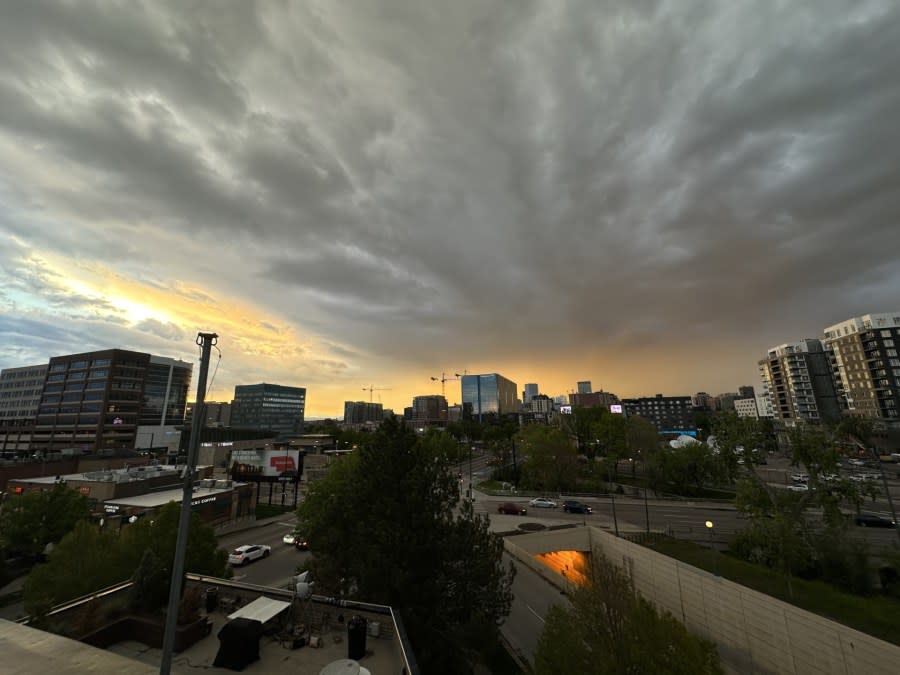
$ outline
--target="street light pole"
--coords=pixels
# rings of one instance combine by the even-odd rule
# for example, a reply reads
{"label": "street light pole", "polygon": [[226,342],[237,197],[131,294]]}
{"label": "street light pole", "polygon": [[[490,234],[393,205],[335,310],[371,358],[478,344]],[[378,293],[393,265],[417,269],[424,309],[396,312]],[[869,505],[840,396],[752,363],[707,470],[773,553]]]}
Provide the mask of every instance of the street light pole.
{"label": "street light pole", "polygon": [[201,356],[194,416],[183,482],[183,491],[179,523],[168,601],[160,668],[160,675],[169,675],[176,633],[179,604],[183,583],[185,557],[190,520],[194,473],[203,423],[203,413],[211,349],[216,343],[218,335],[214,333],[198,333],[197,344],[201,346]]}
{"label": "street light pole", "polygon": [[718,571],[718,559],[717,554],[713,548],[713,533],[714,523],[710,520],[705,521],[705,525],[708,531],[709,547],[712,553],[713,557],[714,565],[713,567],[715,576],[719,576]]}

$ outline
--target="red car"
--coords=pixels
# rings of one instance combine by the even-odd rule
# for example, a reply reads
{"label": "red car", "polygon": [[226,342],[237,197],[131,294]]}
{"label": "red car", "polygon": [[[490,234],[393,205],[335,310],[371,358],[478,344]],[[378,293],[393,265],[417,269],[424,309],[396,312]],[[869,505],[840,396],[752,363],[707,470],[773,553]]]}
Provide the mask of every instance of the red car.
{"label": "red car", "polygon": [[517,505],[512,503],[506,502],[508,503],[502,503],[498,505],[498,513],[504,514],[515,515],[526,515],[526,508]]}

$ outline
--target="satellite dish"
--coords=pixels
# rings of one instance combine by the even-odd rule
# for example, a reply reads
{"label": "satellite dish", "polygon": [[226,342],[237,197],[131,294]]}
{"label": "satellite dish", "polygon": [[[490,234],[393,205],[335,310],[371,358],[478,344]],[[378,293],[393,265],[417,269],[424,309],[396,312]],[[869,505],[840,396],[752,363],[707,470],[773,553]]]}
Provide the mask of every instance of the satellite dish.
{"label": "satellite dish", "polygon": [[302,582],[298,582],[295,587],[295,591],[298,598],[303,599],[309,599],[312,594],[312,588],[315,583]]}

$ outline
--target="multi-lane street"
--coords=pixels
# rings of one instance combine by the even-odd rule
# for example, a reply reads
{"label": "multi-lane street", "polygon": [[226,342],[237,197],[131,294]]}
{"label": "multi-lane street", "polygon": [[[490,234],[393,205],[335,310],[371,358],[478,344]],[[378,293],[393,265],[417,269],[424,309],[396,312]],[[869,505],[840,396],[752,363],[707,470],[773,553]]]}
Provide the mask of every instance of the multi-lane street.
{"label": "multi-lane street", "polygon": [[307,551],[298,551],[294,546],[284,544],[281,537],[294,530],[294,516],[288,512],[281,520],[255,528],[222,536],[219,540],[220,547],[229,550],[244,544],[261,544],[271,546],[271,552],[268,557],[234,569],[234,579],[248,583],[282,588],[287,586],[291,576],[297,573],[298,567],[302,571],[311,554]]}

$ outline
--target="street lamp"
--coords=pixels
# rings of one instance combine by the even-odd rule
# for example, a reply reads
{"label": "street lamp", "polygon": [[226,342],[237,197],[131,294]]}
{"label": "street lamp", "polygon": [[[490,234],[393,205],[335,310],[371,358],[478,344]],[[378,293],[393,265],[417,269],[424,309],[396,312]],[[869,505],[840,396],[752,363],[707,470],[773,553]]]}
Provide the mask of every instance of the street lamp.
{"label": "street lamp", "polygon": [[708,532],[709,546],[713,556],[714,566],[714,572],[715,576],[718,576],[718,559],[716,553],[713,548],[713,533],[714,523],[710,520],[706,520],[705,523]]}

